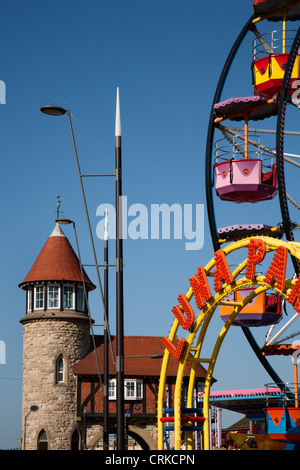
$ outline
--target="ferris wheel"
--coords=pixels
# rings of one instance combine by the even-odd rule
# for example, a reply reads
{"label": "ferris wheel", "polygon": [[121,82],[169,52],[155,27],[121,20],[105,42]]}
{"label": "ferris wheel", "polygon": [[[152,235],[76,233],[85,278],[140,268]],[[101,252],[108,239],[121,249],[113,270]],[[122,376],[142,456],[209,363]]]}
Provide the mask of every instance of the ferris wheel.
{"label": "ferris wheel", "polygon": [[[296,241],[300,203],[297,199],[298,184],[294,174],[300,165],[297,149],[300,132],[300,1],[276,0],[254,0],[253,13],[238,36],[227,58],[215,92],[208,127],[205,166],[207,212],[214,254],[210,261],[190,278],[187,292],[178,296],[178,304],[173,309],[174,321],[168,336],[163,339],[165,353],[162,365],[158,399],[158,448],[163,449],[163,434],[166,424],[175,431],[175,449],[181,449],[182,431],[186,432],[188,449],[193,449],[193,432],[204,428],[204,449],[209,449],[209,394],[213,371],[224,338],[231,327],[240,327],[260,362],[278,387],[282,386],[282,380],[267,358],[272,355],[291,355],[299,348],[290,342],[300,333],[295,327],[299,314],[300,282],[298,278],[300,267],[300,243]],[[242,96],[223,96],[225,83],[230,84],[230,71],[245,39],[252,37],[252,60],[250,66],[249,92]],[[173,408],[166,411],[164,393],[169,362],[172,355],[178,362],[178,371],[174,394]],[[203,414],[195,404],[193,394],[197,366],[203,362],[208,368],[204,391]],[[220,316],[222,326],[209,356],[204,358],[202,348],[212,316]],[[185,407],[183,407],[183,379],[187,363],[192,363]],[[256,333],[261,327],[266,329],[265,341],[262,345],[256,338]],[[186,332],[186,338],[178,338],[180,328]],[[229,223],[220,227],[218,223],[226,217]],[[246,250],[242,259],[240,254]]]}
{"label": "ferris wheel", "polygon": [[[231,50],[220,77],[215,94],[208,129],[206,155],[206,197],[210,230],[213,246],[215,250],[234,240],[260,235],[265,235],[293,242],[296,238],[300,205],[300,196],[295,178],[300,162],[298,153],[300,130],[299,92],[300,82],[299,50],[300,42],[300,2],[285,0],[254,0],[253,5],[253,14],[243,28]],[[237,323],[242,329],[257,356],[274,381],[278,384],[282,382],[276,371],[268,362],[263,347],[278,344],[284,339],[289,340],[297,336],[299,331],[293,329],[297,316],[294,311],[291,318],[287,318],[284,327],[281,320],[274,337],[275,323],[271,322],[265,345],[258,344],[253,331],[248,328],[269,324],[260,320],[258,312],[253,311],[253,321]],[[221,99],[226,79],[230,82],[230,70],[243,42],[248,36],[252,36],[252,48],[251,77],[253,94],[249,96],[231,96]],[[235,219],[236,211],[231,208],[235,205],[243,205],[247,214],[251,205],[255,207],[253,212],[260,220],[249,220],[241,222]],[[217,206],[221,206],[226,213],[226,203],[230,204],[232,215],[230,224],[218,228]],[[297,278],[299,272],[299,261],[291,255],[292,270]],[[272,206],[268,205],[267,201],[272,201]],[[278,213],[272,208],[278,207]]]}

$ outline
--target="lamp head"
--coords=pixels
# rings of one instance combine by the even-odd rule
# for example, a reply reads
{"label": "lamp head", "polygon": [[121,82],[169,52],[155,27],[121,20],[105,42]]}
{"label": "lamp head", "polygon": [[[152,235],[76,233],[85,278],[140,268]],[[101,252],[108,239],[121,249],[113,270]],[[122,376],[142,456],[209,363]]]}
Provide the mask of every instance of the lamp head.
{"label": "lamp head", "polygon": [[51,105],[42,106],[39,110],[45,114],[53,116],[60,116],[64,115],[67,111],[67,110],[61,107],[51,104]]}
{"label": "lamp head", "polygon": [[63,218],[57,218],[55,221],[59,224],[74,224],[74,222],[72,220]]}

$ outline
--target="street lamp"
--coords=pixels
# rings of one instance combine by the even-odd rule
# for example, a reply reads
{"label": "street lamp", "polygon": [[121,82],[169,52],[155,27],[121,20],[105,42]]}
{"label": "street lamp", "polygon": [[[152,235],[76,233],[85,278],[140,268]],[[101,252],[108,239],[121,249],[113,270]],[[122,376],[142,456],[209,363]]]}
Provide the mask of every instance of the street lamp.
{"label": "street lamp", "polygon": [[74,228],[75,226],[75,222],[69,219],[63,218],[57,218],[55,221],[59,224],[73,224]]}
{"label": "street lamp", "polygon": [[26,450],[26,443],[27,423],[27,419],[31,412],[35,412],[38,411],[39,408],[38,405],[31,405],[29,409],[29,410],[25,416],[24,421],[24,426],[22,442],[22,450]]}
{"label": "street lamp", "polygon": [[[108,430],[109,423],[108,392],[108,382],[109,378],[108,363],[108,344],[109,340],[108,335],[108,326],[105,322],[104,339],[105,343],[104,356],[104,373],[103,382],[104,404],[103,408],[104,410],[104,423],[103,427],[104,443],[108,449],[109,429]],[[82,280],[84,289],[84,293],[89,316],[91,330],[93,331],[91,316],[89,308],[87,293],[86,291],[79,247],[75,222],[69,219],[63,218],[57,218],[56,221],[59,224],[71,224],[73,225],[77,249]],[[106,312],[108,312],[108,288],[107,257],[107,246],[105,245],[104,255],[105,269],[105,280],[104,284],[105,294],[105,300]],[[102,384],[101,375],[99,361],[95,342],[94,333],[92,337],[98,371],[100,387]],[[86,407],[84,413],[84,419],[86,419]]]}
{"label": "street lamp", "polygon": [[47,105],[40,108],[41,111],[45,114],[53,116],[60,116],[64,115],[67,111],[67,110],[61,107],[50,104],[52,105]]}
{"label": "street lamp", "polygon": [[[124,317],[123,294],[123,251],[122,228],[122,209],[120,206],[122,199],[122,176],[121,153],[121,126],[119,96],[119,88],[117,88],[116,116],[115,125],[115,156],[116,170],[115,174],[116,184],[116,296],[117,352],[116,356],[117,384],[117,442],[118,450],[124,450],[125,446],[124,423]],[[107,310],[102,288],[93,238],[84,190],[77,152],[71,119],[70,110],[51,104],[40,108],[41,112],[47,115],[54,116],[61,116],[67,113],[72,139],[78,173],[80,181],[81,189],[88,225],[92,248],[94,257],[94,261],[97,271],[98,282],[104,311],[106,328],[109,335]]]}
{"label": "street lamp", "polygon": [[[54,116],[61,116],[67,113],[71,134],[73,145],[76,162],[80,183],[81,189],[85,210],[88,226],[89,232],[92,248],[94,259],[94,263],[96,268],[97,276],[101,298],[105,316],[105,320],[107,320],[106,315],[106,311],[104,298],[102,286],[98,266],[98,264],[95,247],[92,233],[90,221],[87,205],[83,184],[82,179],[77,151],[73,129],[72,124],[70,110],[51,104],[51,105],[42,106],[40,109],[41,112],[47,115]],[[64,219],[65,221],[68,219]]]}

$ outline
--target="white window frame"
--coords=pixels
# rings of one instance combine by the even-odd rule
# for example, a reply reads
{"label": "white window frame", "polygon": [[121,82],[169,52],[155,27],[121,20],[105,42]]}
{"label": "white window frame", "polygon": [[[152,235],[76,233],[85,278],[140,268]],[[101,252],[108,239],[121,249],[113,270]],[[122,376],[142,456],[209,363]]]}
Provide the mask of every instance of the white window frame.
{"label": "white window frame", "polygon": [[[127,378],[129,379],[124,379],[124,400],[135,400],[135,401],[144,399],[143,398],[143,380],[139,379],[131,379]],[[109,380],[109,400],[115,400],[117,397],[116,379],[113,379]],[[130,385],[130,390],[129,388]]]}
{"label": "white window frame", "polygon": [[[67,285],[63,285],[63,309],[67,309],[66,308],[75,310],[75,292],[74,285],[70,285],[66,284]],[[70,299],[71,301],[71,307],[70,304]],[[66,293],[66,298],[65,296]]]}
{"label": "white window frame", "polygon": [[125,379],[124,382],[124,399],[127,400],[139,400],[143,398],[143,384],[142,380],[136,379]]}
{"label": "white window frame", "polygon": [[61,355],[57,358],[56,365],[56,383],[58,384],[65,383],[65,361],[63,356]]}
{"label": "white window frame", "polygon": [[[45,286],[39,285],[34,287],[34,308],[35,310],[39,310],[44,309],[45,302],[44,287]],[[38,297],[37,293],[39,293],[43,294],[39,297]],[[38,301],[38,305],[37,307],[37,303]]]}
{"label": "white window frame", "polygon": [[198,381],[197,384],[197,392],[198,396],[204,392],[204,382]]}
{"label": "white window frame", "polygon": [[33,294],[31,287],[27,292],[27,311],[32,311]]}
{"label": "white window frame", "polygon": [[[56,284],[49,284],[47,287],[47,303],[48,309],[59,309],[60,307],[60,302],[61,292],[60,285]],[[50,302],[51,300],[54,304],[53,299],[50,300],[50,289],[54,289],[53,288],[57,289],[57,294],[58,292],[57,300],[54,296],[54,301],[58,300],[57,301],[57,305],[56,306],[52,305],[51,307]]]}
{"label": "white window frame", "polygon": [[116,400],[116,379],[111,379],[109,380],[108,391],[108,396],[109,400]]}

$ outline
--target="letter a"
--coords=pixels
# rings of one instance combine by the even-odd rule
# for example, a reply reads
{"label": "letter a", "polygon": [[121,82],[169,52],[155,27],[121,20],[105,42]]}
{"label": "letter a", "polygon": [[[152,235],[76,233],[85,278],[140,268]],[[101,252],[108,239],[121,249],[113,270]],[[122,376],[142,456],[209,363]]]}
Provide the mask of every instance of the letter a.
{"label": "letter a", "polygon": [[222,281],[224,281],[228,284],[229,284],[233,281],[232,275],[230,270],[224,253],[222,249],[219,249],[215,254],[215,260],[214,289],[216,292],[222,289]]}
{"label": "letter a", "polygon": [[270,285],[274,279],[278,279],[275,285],[279,290],[283,291],[285,287],[286,270],[287,266],[288,249],[284,246],[280,246],[277,250],[275,254],[271,264],[263,280]]}
{"label": "letter a", "polygon": [[286,300],[292,305],[293,305],[294,309],[300,314],[300,278],[298,278],[292,289],[289,294]]}

